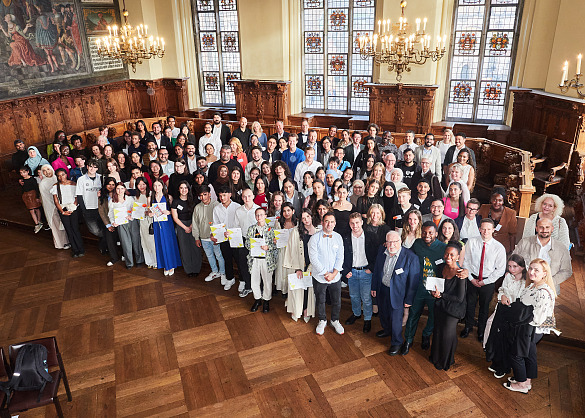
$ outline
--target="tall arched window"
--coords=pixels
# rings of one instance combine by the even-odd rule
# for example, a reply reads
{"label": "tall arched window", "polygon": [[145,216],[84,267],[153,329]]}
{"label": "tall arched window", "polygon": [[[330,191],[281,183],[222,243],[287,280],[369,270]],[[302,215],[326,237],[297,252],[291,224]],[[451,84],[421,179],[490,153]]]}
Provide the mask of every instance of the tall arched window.
{"label": "tall arched window", "polygon": [[509,98],[508,89],[513,69],[522,0],[457,0],[456,5],[450,73],[446,119],[475,122],[503,123]]}
{"label": "tall arched window", "polygon": [[239,28],[237,6],[237,0],[193,0],[193,7],[194,22],[200,74],[199,78],[202,104],[207,105],[235,106],[235,99],[233,85],[230,80],[241,78],[241,70]]}
{"label": "tall arched window", "polygon": [[375,0],[303,0],[303,41],[304,111],[325,111],[341,113],[367,113],[369,109],[369,100],[368,89],[363,85],[372,81],[372,72],[373,66],[371,58],[364,60],[360,57],[357,37],[366,34],[373,35],[375,20]]}

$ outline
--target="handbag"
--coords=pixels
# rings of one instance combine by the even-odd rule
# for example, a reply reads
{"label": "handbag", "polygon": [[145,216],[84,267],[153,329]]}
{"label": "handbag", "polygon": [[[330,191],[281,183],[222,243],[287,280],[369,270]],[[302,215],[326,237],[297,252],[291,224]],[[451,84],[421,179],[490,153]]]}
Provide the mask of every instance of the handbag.
{"label": "handbag", "polygon": [[149,227],[148,231],[149,235],[154,235],[154,222],[150,224]]}

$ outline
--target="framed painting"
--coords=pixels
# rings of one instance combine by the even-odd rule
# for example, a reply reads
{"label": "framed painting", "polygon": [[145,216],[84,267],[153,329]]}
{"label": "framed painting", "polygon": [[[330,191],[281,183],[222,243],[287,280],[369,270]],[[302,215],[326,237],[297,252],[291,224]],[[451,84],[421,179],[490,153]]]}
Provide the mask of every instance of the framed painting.
{"label": "framed painting", "polygon": [[116,25],[120,26],[116,14],[116,10],[113,8],[99,8],[83,8],[83,14],[85,27],[88,35],[95,34],[103,34],[108,32],[107,27],[110,26]]}

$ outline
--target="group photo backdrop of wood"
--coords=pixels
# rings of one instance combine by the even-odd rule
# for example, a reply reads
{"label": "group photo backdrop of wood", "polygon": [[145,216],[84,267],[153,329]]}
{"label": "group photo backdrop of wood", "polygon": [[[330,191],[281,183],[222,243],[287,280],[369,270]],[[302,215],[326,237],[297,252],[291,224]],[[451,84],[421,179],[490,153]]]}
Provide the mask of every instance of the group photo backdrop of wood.
{"label": "group photo backdrop of wood", "polygon": [[120,60],[103,59],[97,55],[96,39],[108,34],[107,26],[120,25],[120,16],[118,2],[114,0],[78,1],[40,0],[0,0],[0,100],[22,97],[34,94],[75,88],[120,80],[127,78],[127,70]]}

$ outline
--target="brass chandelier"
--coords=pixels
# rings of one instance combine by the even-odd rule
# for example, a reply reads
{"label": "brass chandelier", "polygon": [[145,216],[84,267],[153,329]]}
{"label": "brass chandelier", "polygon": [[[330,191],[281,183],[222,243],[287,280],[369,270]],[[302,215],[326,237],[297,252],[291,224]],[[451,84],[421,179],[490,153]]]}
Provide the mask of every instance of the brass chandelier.
{"label": "brass chandelier", "polygon": [[431,36],[426,34],[426,27],[427,19],[423,18],[421,32],[421,19],[416,18],[416,31],[409,34],[409,25],[404,13],[407,2],[402,0],[400,6],[402,11],[398,22],[392,24],[390,19],[378,21],[378,31],[373,36],[365,35],[358,37],[361,59],[373,58],[375,64],[388,64],[388,71],[396,71],[396,78],[399,83],[402,78],[402,73],[411,71],[410,64],[424,65],[430,59],[435,62],[444,57],[446,37],[439,36],[435,48],[431,48]]}
{"label": "brass chandelier", "polygon": [[124,21],[123,26],[119,28],[116,25],[107,27],[109,35],[97,39],[97,52],[100,57],[118,60],[122,60],[123,64],[128,64],[132,67],[132,71],[136,73],[136,65],[141,64],[146,60],[163,57],[165,52],[165,43],[163,38],[156,37],[148,34],[148,27],[142,24],[132,27],[128,22],[128,12],[125,7],[125,1],[123,1],[123,9],[122,13]]}

